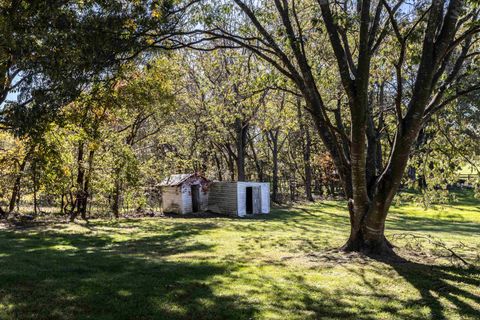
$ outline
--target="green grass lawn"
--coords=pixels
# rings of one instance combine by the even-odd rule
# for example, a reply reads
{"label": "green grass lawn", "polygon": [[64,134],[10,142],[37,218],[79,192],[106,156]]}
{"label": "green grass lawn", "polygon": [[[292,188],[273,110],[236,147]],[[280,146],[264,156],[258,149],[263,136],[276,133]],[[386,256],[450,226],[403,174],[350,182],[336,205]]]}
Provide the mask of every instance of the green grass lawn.
{"label": "green grass lawn", "polygon": [[348,234],[348,221],[343,202],[327,202],[274,211],[270,215],[253,219],[209,218],[154,218],[113,221],[94,221],[90,224],[61,224],[18,230],[0,229],[0,319],[264,319],[480,319],[480,272],[474,268],[467,269],[444,258],[436,258],[446,252],[421,239],[415,239],[411,236],[429,236],[441,241],[477,265],[480,248],[480,202],[465,198],[458,203],[426,210],[418,207],[404,206],[394,208],[387,222],[388,236],[399,247],[398,252],[412,262],[383,263],[353,254],[347,255],[328,251],[343,244]]}

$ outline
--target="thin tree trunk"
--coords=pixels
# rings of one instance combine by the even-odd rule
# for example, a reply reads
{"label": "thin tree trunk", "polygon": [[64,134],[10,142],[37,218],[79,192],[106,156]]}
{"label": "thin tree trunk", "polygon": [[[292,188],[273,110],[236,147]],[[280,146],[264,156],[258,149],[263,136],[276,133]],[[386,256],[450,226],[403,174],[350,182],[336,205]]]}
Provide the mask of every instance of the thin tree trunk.
{"label": "thin tree trunk", "polygon": [[38,214],[38,208],[37,193],[38,189],[37,182],[37,165],[35,159],[32,164],[32,168],[33,186],[33,198],[34,214],[35,218]]}
{"label": "thin tree trunk", "polygon": [[90,150],[88,157],[88,170],[85,176],[83,186],[83,193],[82,191],[83,196],[81,199],[79,209],[81,216],[83,220],[87,221],[87,215],[88,201],[90,197],[91,193],[90,187],[90,183],[93,170],[93,163],[95,151],[94,150]]}
{"label": "thin tree trunk", "polygon": [[245,181],[245,160],[247,137],[248,129],[248,125],[245,125],[241,119],[236,119],[235,123],[236,131],[236,155],[237,173],[237,181]]}
{"label": "thin tree trunk", "polygon": [[305,182],[305,194],[308,201],[314,201],[311,188],[312,184],[312,178],[311,159],[310,161],[311,155],[311,138],[309,130],[308,131],[308,127],[305,133],[306,135],[306,139],[304,155],[304,160]]}
{"label": "thin tree trunk", "polygon": [[227,160],[230,173],[230,179],[231,181],[235,181],[235,161],[233,156],[229,151],[228,153]]}
{"label": "thin tree trunk", "polygon": [[294,174],[292,178],[291,176],[289,183],[290,193],[290,200],[291,202],[295,202],[296,200],[296,183],[295,176]]}
{"label": "thin tree trunk", "polygon": [[18,193],[16,201],[16,209],[18,213],[20,210],[20,205],[22,194],[21,188],[20,191]]}
{"label": "thin tree trunk", "polygon": [[122,187],[120,178],[120,174],[118,171],[115,181],[115,189],[113,197],[112,211],[116,219],[117,218],[118,220],[120,213],[121,199]]}
{"label": "thin tree trunk", "polygon": [[84,142],[80,142],[78,147],[77,160],[77,167],[78,165],[76,183],[77,189],[76,196],[71,213],[70,217],[70,221],[73,222],[81,211],[81,208],[83,200],[82,200],[85,195],[83,194],[84,190],[85,169],[83,161],[84,159]]}
{"label": "thin tree trunk", "polygon": [[297,110],[301,136],[302,136],[302,143],[304,166],[304,172],[305,180],[304,178],[305,188],[305,196],[308,201],[314,201],[312,194],[312,188],[311,190],[312,180],[312,171],[310,162],[311,154],[311,139],[310,132],[307,125],[305,127],[304,118],[302,112],[301,101],[299,97],[297,100]]}
{"label": "thin tree trunk", "polygon": [[220,159],[215,151],[214,152],[214,158],[217,169],[218,180],[221,181],[223,181],[223,179],[221,163]]}
{"label": "thin tree trunk", "polygon": [[257,153],[255,149],[255,145],[254,144],[253,139],[250,138],[249,141],[250,148],[252,152],[252,155],[257,172],[258,181],[263,182],[264,180],[264,176],[262,164],[261,164],[259,159],[258,158]]}
{"label": "thin tree trunk", "polygon": [[65,194],[63,191],[61,196],[60,211],[60,215],[62,215],[66,212],[64,210],[65,202]]}
{"label": "thin tree trunk", "polygon": [[272,201],[277,202],[279,202],[278,191],[279,187],[278,174],[278,137],[279,131],[278,129],[274,132],[271,131],[269,132],[271,144],[272,158],[273,165],[272,170]]}

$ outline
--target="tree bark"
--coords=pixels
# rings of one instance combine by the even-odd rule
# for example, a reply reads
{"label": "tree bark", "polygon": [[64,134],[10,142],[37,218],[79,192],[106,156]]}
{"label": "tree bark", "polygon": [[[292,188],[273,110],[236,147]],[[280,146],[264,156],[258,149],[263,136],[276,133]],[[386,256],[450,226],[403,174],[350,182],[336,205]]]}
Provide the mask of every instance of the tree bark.
{"label": "tree bark", "polygon": [[122,184],[120,178],[120,172],[117,172],[117,176],[115,180],[115,188],[113,197],[112,210],[114,217],[118,219],[120,215],[121,200],[122,188]]}
{"label": "tree bark", "polygon": [[25,169],[27,161],[27,157],[26,156],[20,165],[19,170],[19,172],[14,181],[14,185],[12,191],[11,197],[10,198],[8,210],[7,212],[8,214],[13,212],[15,208],[15,205],[19,196],[21,184],[21,181],[22,175]]}
{"label": "tree bark", "polygon": [[91,178],[93,171],[93,164],[95,152],[94,150],[90,150],[89,153],[87,163],[88,161],[88,170],[85,175],[83,184],[82,189],[82,197],[78,203],[79,203],[79,212],[83,220],[88,221],[87,217],[88,199],[89,201],[91,195],[90,184]]}
{"label": "tree bark", "polygon": [[21,163],[20,162],[19,170],[18,174],[16,176],[14,181],[14,185],[12,189],[12,192],[9,203],[8,210],[6,213],[7,216],[14,211],[16,203],[18,202],[20,196],[21,180],[23,174],[25,170],[27,162],[31,155],[34,149],[33,145],[25,156]]}
{"label": "tree bark", "polygon": [[215,162],[217,169],[217,173],[218,179],[219,181],[223,181],[222,168],[220,159],[215,151],[213,153]]}
{"label": "tree bark", "polygon": [[268,130],[267,135],[272,154],[272,201],[279,203],[278,190],[279,189],[278,182],[278,159],[279,145],[278,141],[279,133],[279,129],[273,130]]}
{"label": "tree bark", "polygon": [[227,149],[228,153],[226,157],[229,170],[230,175],[230,179],[231,181],[235,181],[235,160],[234,155],[229,151],[231,150]]}
{"label": "tree bark", "polygon": [[257,173],[258,180],[259,182],[263,182],[264,180],[264,176],[262,164],[258,158],[257,152],[256,152],[254,143],[252,138],[250,136],[249,141],[250,148],[252,152],[252,158],[253,158]]}
{"label": "tree bark", "polygon": [[32,168],[33,196],[34,216],[36,217],[38,214],[38,204],[37,195],[38,191],[37,174],[37,166],[35,158],[32,164]]}
{"label": "tree bark", "polygon": [[295,175],[292,175],[294,176],[290,178],[289,182],[290,196],[290,200],[292,203],[296,201],[296,193],[297,189]]}
{"label": "tree bark", "polygon": [[237,181],[245,181],[246,177],[245,176],[245,159],[247,139],[248,127],[242,120],[237,118],[235,121],[236,133],[236,153],[237,175]]}
{"label": "tree bark", "polygon": [[70,221],[73,222],[78,216],[80,213],[82,218],[86,220],[86,215],[85,217],[86,209],[86,199],[87,197],[85,189],[85,178],[86,170],[84,160],[84,153],[85,143],[81,142],[78,147],[77,160],[77,167],[78,165],[76,183],[77,189],[75,199],[72,210],[70,216]]}
{"label": "tree bark", "polygon": [[60,215],[63,215],[65,211],[64,212],[65,200],[65,194],[63,191],[61,195],[60,208]]}
{"label": "tree bark", "polygon": [[311,138],[308,126],[305,126],[305,120],[302,111],[301,102],[299,97],[297,100],[297,111],[299,123],[299,127],[302,138],[303,159],[304,163],[304,172],[305,196],[308,201],[314,201],[311,188],[312,184],[312,172],[310,160],[311,156]]}

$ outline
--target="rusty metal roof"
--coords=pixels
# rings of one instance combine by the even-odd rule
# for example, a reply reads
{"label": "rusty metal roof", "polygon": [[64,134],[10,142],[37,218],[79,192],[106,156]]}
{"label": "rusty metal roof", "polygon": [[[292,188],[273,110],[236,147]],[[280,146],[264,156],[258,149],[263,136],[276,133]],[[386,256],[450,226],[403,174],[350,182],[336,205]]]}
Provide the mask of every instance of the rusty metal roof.
{"label": "rusty metal roof", "polygon": [[172,186],[176,186],[180,185],[187,180],[192,177],[197,177],[208,181],[206,178],[199,174],[195,173],[192,173],[188,174],[175,174],[168,177],[161,181],[159,185],[161,187]]}

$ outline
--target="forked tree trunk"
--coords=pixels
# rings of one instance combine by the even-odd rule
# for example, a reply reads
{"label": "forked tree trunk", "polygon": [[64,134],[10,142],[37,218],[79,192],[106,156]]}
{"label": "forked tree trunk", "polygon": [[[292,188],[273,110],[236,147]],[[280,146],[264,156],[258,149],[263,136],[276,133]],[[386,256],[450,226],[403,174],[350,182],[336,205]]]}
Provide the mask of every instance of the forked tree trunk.
{"label": "forked tree trunk", "polygon": [[[379,148],[374,148],[372,144],[376,139],[372,139],[367,143],[366,136],[375,137],[367,131],[370,120],[368,91],[370,71],[371,52],[367,42],[370,30],[370,1],[363,1],[360,12],[359,49],[356,77],[353,81],[348,74],[342,56],[342,48],[328,2],[321,2],[322,15],[334,50],[336,54],[343,85],[348,98],[351,114],[350,170],[342,171],[341,160],[337,155],[339,148],[329,140],[327,135],[321,134],[323,140],[330,149],[338,170],[343,180],[345,192],[349,200],[351,231],[350,237],[343,249],[349,251],[360,251],[384,255],[394,252],[384,234],[386,218],[393,199],[399,188],[412,149],[422,127],[426,109],[431,102],[434,86],[443,72],[441,67],[443,58],[448,57],[447,52],[455,38],[457,22],[465,2],[461,0],[451,0],[445,12],[445,1],[433,1],[430,9],[423,40],[421,57],[410,101],[405,116],[402,109],[402,87],[398,88],[395,103],[397,119],[397,130],[389,158],[383,171],[378,176],[374,173],[379,162],[375,159]],[[402,86],[402,76],[397,67],[398,84]],[[400,56],[404,53],[405,47],[401,47]],[[460,66],[464,61],[457,60]],[[400,60],[399,67],[404,62]],[[449,74],[454,79],[455,75]],[[318,125],[322,121],[317,120]]]}
{"label": "forked tree trunk", "polygon": [[[466,26],[466,21],[478,20],[478,15],[474,11],[461,22],[459,18],[466,4],[466,0],[434,0],[415,26],[404,28],[404,20],[396,20],[397,10],[401,8],[401,1],[394,9],[385,1],[376,2],[368,0],[356,2],[356,17],[359,23],[358,32],[346,34],[338,27],[338,4],[327,0],[317,1],[327,36],[334,54],[342,87],[342,100],[346,100],[351,116],[350,126],[344,126],[339,108],[333,124],[317,80],[312,71],[307,54],[304,49],[301,32],[292,23],[296,17],[294,8],[290,9],[286,1],[275,1],[281,24],[281,28],[288,40],[289,49],[295,59],[291,60],[275,42],[275,35],[260,22],[256,13],[244,0],[234,0],[236,4],[249,18],[261,38],[273,52],[275,59],[262,52],[261,56],[294,82],[306,102],[306,109],[312,114],[318,134],[332,158],[346,197],[349,201],[351,228],[350,238],[343,248],[347,250],[366,251],[381,254],[391,252],[389,244],[384,235],[386,217],[394,196],[398,190],[413,145],[424,122],[448,104],[447,89],[457,81],[471,46],[472,37],[478,30],[468,27],[464,34],[459,31]],[[393,109],[396,117],[394,142],[387,161],[376,158],[383,153],[374,131],[366,129],[373,124],[369,107],[369,93],[371,69],[371,61],[378,51],[378,47],[384,39],[382,16],[387,13],[398,44],[398,60],[394,62],[396,91]],[[416,28],[423,38],[419,61],[407,64],[411,32]],[[244,45],[245,38],[228,34],[253,53],[258,50],[248,42]],[[402,71],[416,69],[414,76],[409,75],[408,85]],[[354,36],[355,56],[350,51],[349,38]],[[456,49],[464,46],[458,56]],[[350,135],[345,131],[345,127],[350,127]],[[404,102],[409,98],[410,102],[405,107]],[[409,85],[414,78],[414,86]]]}
{"label": "forked tree trunk", "polygon": [[392,254],[392,246],[386,239],[384,234],[385,226],[385,222],[388,211],[385,211],[380,214],[383,218],[377,219],[372,223],[366,219],[357,223],[351,222],[351,228],[350,235],[347,241],[341,249],[348,252],[352,251],[368,253],[368,254],[387,255]]}

